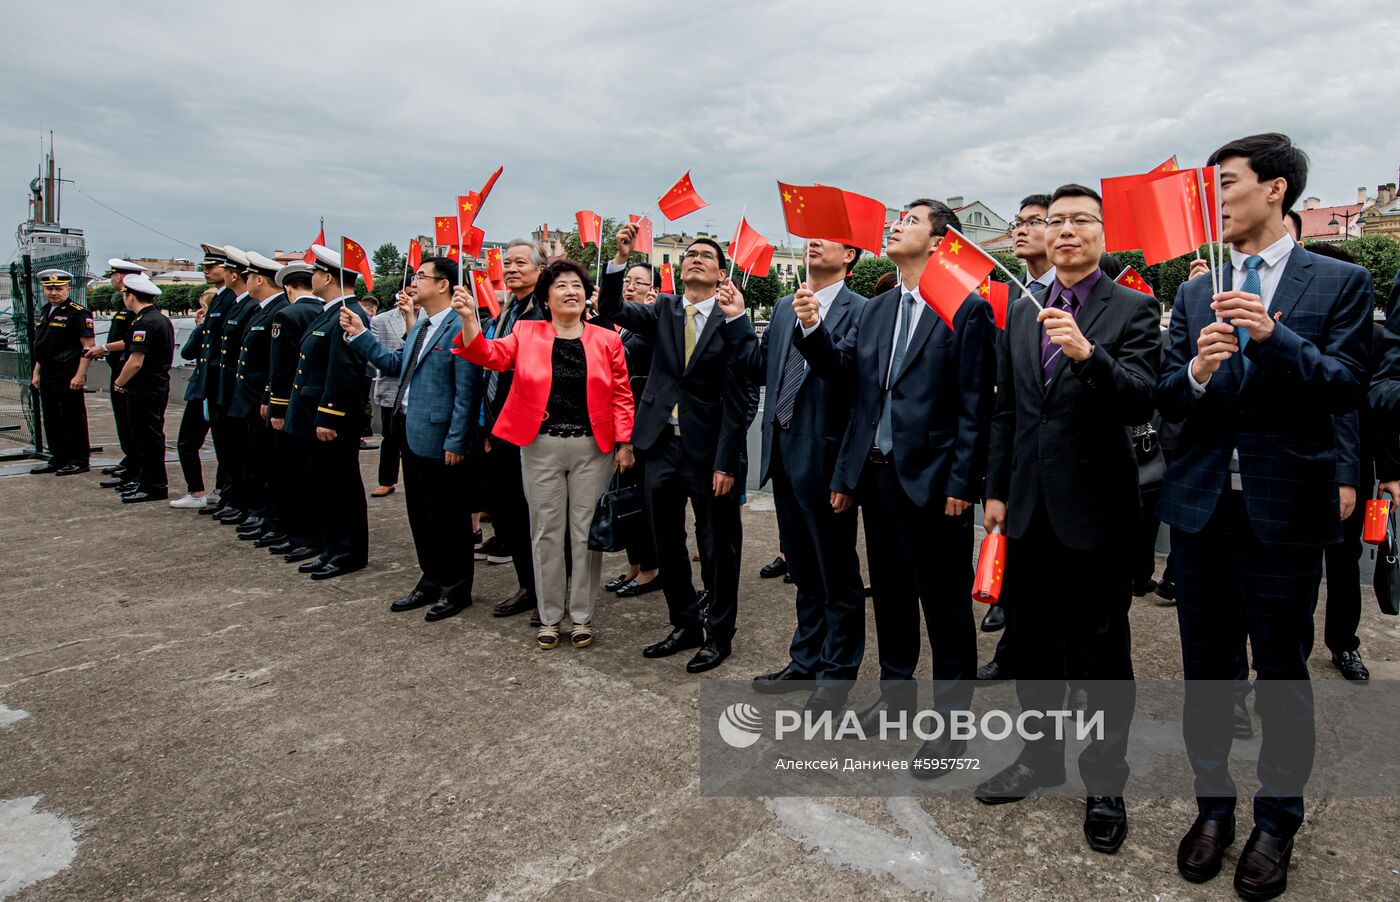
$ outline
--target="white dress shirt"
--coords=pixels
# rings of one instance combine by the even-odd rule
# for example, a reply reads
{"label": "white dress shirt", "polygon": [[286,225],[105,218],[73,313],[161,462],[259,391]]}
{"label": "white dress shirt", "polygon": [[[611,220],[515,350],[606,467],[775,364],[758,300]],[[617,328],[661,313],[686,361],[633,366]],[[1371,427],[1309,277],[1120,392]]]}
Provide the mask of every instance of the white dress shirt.
{"label": "white dress shirt", "polygon": [[[414,365],[415,371],[426,355],[431,349],[432,338],[435,332],[449,315],[455,315],[455,311],[449,306],[437,313],[427,317],[427,324],[423,327],[426,331],[426,335],[421,345],[417,359]],[[403,386],[403,397],[400,404],[405,415],[409,407],[409,399],[411,392],[411,380],[410,384]],[[411,351],[411,345],[407,349]]]}

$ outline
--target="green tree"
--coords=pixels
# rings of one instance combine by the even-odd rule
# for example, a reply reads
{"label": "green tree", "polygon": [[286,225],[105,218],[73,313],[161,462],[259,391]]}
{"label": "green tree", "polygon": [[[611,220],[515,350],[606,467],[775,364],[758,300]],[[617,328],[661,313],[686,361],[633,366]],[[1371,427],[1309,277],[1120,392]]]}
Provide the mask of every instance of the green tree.
{"label": "green tree", "polygon": [[888,257],[880,257],[864,254],[854,267],[850,276],[847,281],[848,286],[857,293],[868,298],[873,296],[875,286],[880,277],[886,273],[895,271],[896,267]]}
{"label": "green tree", "polygon": [[1389,289],[1395,279],[1397,269],[1400,269],[1400,244],[1386,236],[1373,234],[1354,239],[1343,241],[1341,246],[1355,259],[1356,263],[1369,270],[1372,276],[1375,301],[1377,306],[1383,306],[1388,298]]}
{"label": "green tree", "polygon": [[746,306],[756,318],[762,319],[770,317],[773,307],[784,296],[790,292],[786,281],[774,267],[766,276],[749,278],[744,286],[744,275],[736,269],[734,279],[741,284],[745,298]]}
{"label": "green tree", "polygon": [[405,265],[405,260],[394,243],[383,243],[372,254],[371,266],[376,282],[402,278]]}
{"label": "green tree", "polygon": [[[1021,260],[1009,252],[1003,251],[994,251],[990,255],[1019,278],[1024,276],[1026,270]],[[991,274],[991,279],[1002,282],[1009,282],[1010,280],[1006,273],[996,267]]]}

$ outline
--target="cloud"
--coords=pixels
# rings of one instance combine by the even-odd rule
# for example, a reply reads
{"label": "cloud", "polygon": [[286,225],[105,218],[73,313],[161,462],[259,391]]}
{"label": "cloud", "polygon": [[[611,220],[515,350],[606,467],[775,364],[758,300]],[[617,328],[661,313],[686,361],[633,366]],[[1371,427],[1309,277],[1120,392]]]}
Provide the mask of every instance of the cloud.
{"label": "cloud", "polygon": [[[1400,131],[1393,103],[1393,73],[1368,50],[1396,46],[1400,25],[1384,0],[1327,8],[1246,0],[1236,3],[1086,2],[952,5],[718,2],[696,7],[545,0],[526,7],[429,2],[410,5],[240,3],[237,9],[166,6],[159,12],[85,0],[68,0],[62,44],[40,40],[15,43],[0,64],[8,90],[0,106],[0,178],[16,200],[36,168],[39,128],[56,130],[63,174],[100,201],[191,244],[212,241],[263,250],[303,247],[326,216],[328,234],[402,246],[499,164],[507,170],[480,221],[491,240],[515,237],[544,221],[565,227],[580,207],[615,216],[645,210],[688,167],[710,206],[679,224],[728,234],[744,205],[757,228],[778,239],[783,225],[773,180],[834,183],[899,205],[916,196],[980,198],[1007,217],[1023,194],[1144,169],[1175,153],[1192,163],[1229,138],[1260,130],[1285,130],[1311,153],[1310,193],[1335,203],[1396,177]],[[67,190],[64,220],[87,230],[92,258],[189,252]],[[19,34],[40,35],[55,27],[51,11],[33,4],[12,9],[9,22]]]}

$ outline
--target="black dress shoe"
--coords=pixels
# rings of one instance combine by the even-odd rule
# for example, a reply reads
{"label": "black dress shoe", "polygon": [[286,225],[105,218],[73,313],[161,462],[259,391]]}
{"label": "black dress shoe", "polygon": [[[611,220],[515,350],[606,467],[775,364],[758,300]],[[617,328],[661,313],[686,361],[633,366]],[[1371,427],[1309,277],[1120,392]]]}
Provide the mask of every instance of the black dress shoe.
{"label": "black dress shoe", "polygon": [[282,542],[274,545],[268,546],[269,553],[276,555],[285,555],[293,552],[301,546],[290,539],[287,539]]}
{"label": "black dress shoe", "polygon": [[298,572],[302,573],[309,574],[328,566],[328,562],[320,556],[319,552],[314,554],[311,558],[306,560],[298,566]]}
{"label": "black dress shoe", "polygon": [[848,683],[824,681],[817,684],[804,705],[804,711],[810,711],[815,715],[819,715],[825,712],[840,712],[845,706],[848,694]]}
{"label": "black dress shoe", "polygon": [[782,670],[772,673],[758,676],[753,679],[753,688],[758,692],[765,694],[779,694],[810,689],[812,687],[802,684],[813,679],[811,675],[796,669],[793,664],[789,662]]}
{"label": "black dress shoe", "polygon": [[111,476],[120,475],[125,469],[122,465],[118,464],[102,468],[101,473],[102,475]]}
{"label": "black dress shoe", "polygon": [[1244,698],[1236,698],[1233,703],[1232,728],[1232,734],[1234,738],[1249,739],[1254,735],[1250,713]]}
{"label": "black dress shoe", "polygon": [[1332,662],[1347,680],[1361,682],[1369,682],[1369,672],[1357,650],[1332,654]]}
{"label": "black dress shoe", "polygon": [[704,643],[696,654],[686,665],[687,672],[694,674],[710,670],[720,665],[732,652],[729,643],[723,643],[712,640]]}
{"label": "black dress shoe", "polygon": [[1126,838],[1128,830],[1126,808],[1122,797],[1089,796],[1086,800],[1086,811],[1083,829],[1087,842],[1092,850],[1106,854],[1116,853]]}
{"label": "black dress shoe", "polygon": [[31,469],[29,473],[33,475],[37,475],[55,473],[60,467],[51,462],[50,462]]}
{"label": "black dress shoe", "polygon": [[1272,899],[1284,893],[1287,887],[1287,874],[1293,849],[1293,840],[1272,835],[1255,826],[1237,862],[1234,880],[1234,886],[1239,896],[1251,902]]}
{"label": "black dress shoe", "polygon": [[135,481],[128,480],[115,487],[115,491],[119,494],[125,494],[140,489],[140,484]]}
{"label": "black dress shoe", "polygon": [[122,495],[122,503],[138,503],[164,500],[168,499],[168,492],[156,490],[141,490],[128,494]]}
{"label": "black dress shoe", "polygon": [[975,790],[975,797],[984,804],[995,805],[1020,801],[1036,790],[1062,785],[1065,781],[1063,770],[1049,772],[1045,769],[1036,770],[1017,760],[981,783]]}
{"label": "black dress shoe", "polygon": [[1178,870],[1186,880],[1196,883],[1202,883],[1212,879],[1220,872],[1223,853],[1235,840],[1235,819],[1233,813],[1222,819],[1206,819],[1204,815],[1199,815],[1179,844],[1177,855]]}
{"label": "black dress shoe", "polygon": [[237,538],[241,541],[253,541],[260,540],[266,533],[263,529],[249,532],[245,532],[240,528],[237,534]]}
{"label": "black dress shoe", "polygon": [[857,717],[864,736],[868,739],[880,737],[881,716],[885,712],[894,712],[889,719],[893,722],[901,708],[882,695],[871,705],[858,713]]}
{"label": "black dress shoe", "polygon": [[761,568],[759,573],[760,577],[766,579],[779,577],[786,574],[788,569],[786,560],[781,557],[777,557],[771,562]]}
{"label": "black dress shoe", "polygon": [[110,479],[103,480],[98,483],[100,488],[115,489],[129,481],[123,476],[118,475]]}
{"label": "black dress shoe", "polygon": [[288,563],[294,563],[306,561],[313,558],[319,558],[321,553],[319,549],[314,548],[307,546],[300,546],[284,554],[284,560]]}
{"label": "black dress shoe", "polygon": [[795,584],[795,580],[790,570],[783,575],[782,580],[784,584]]}
{"label": "black dress shoe", "polygon": [[511,596],[501,601],[492,610],[493,617],[501,617],[514,616],[529,610],[536,610],[537,602],[526,589],[521,588]]}
{"label": "black dress shoe", "polygon": [[633,580],[624,573],[610,580],[604,585],[604,589],[609,592],[616,592],[624,586],[633,581]]}
{"label": "black dress shoe", "polygon": [[[964,755],[966,748],[966,740],[951,740],[941,736],[937,738],[924,741],[912,760],[929,759],[933,760],[958,758]],[[939,767],[925,767],[923,768],[911,768],[910,774],[916,779],[925,780],[937,779],[951,772],[953,768]]]}
{"label": "black dress shoe", "polygon": [[89,472],[90,468],[86,465],[74,464],[69,464],[56,470],[54,476],[69,476]]}
{"label": "black dress shoe", "polygon": [[1157,590],[1158,584],[1155,579],[1148,577],[1148,578],[1134,581],[1132,587],[1132,594],[1136,597],[1143,597]]}
{"label": "black dress shoe", "polygon": [[355,566],[326,564],[319,569],[314,570],[310,572],[311,579],[316,581],[331,579],[352,573],[363,569],[364,565]]}
{"label": "black dress shoe", "polygon": [[416,588],[408,594],[395,600],[390,607],[391,612],[402,612],[418,608],[436,601],[436,595],[424,592]]}
{"label": "black dress shoe", "polygon": [[230,507],[219,513],[213,514],[213,519],[218,522],[227,525],[238,525],[244,522],[248,516],[246,512],[240,509]]}
{"label": "black dress shoe", "polygon": [[472,604],[472,600],[468,598],[457,600],[450,599],[446,596],[441,596],[425,614],[425,621],[433,622],[454,616]]}
{"label": "black dress shoe", "polygon": [[259,548],[267,548],[271,549],[287,542],[287,538],[284,534],[277,532],[266,532],[256,538],[254,542],[254,547]]}
{"label": "black dress shoe", "polygon": [[661,578],[657,576],[645,583],[640,583],[636,580],[631,580],[616,590],[617,597],[635,597],[661,590],[663,587]]}
{"label": "black dress shoe", "polygon": [[993,604],[989,606],[981,622],[980,627],[981,631],[986,632],[996,632],[1004,628],[1006,623],[1005,609],[998,605]]}
{"label": "black dress shoe", "polygon": [[1159,597],[1166,600],[1175,602],[1176,597],[1174,581],[1164,579],[1159,581],[1155,589],[1155,594]]}
{"label": "black dress shoe", "polygon": [[995,659],[990,662],[978,668],[975,675],[977,681],[987,683],[995,683],[1014,678],[1010,668]]}
{"label": "black dress shoe", "polygon": [[661,642],[645,647],[642,652],[644,657],[651,658],[659,658],[668,657],[688,649],[700,647],[703,643],[703,632],[698,626],[689,628],[676,628]]}
{"label": "black dress shoe", "polygon": [[267,524],[264,518],[256,516],[250,516],[237,526],[238,532],[253,531],[260,532],[266,528]]}

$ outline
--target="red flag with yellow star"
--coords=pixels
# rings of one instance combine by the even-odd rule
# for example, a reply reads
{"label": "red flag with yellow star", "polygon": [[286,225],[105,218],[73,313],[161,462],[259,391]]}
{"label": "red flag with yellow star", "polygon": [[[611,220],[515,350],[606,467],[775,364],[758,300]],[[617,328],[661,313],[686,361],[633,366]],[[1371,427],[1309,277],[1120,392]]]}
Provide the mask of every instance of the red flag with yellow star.
{"label": "red flag with yellow star", "polygon": [[362,246],[350,238],[342,237],[342,269],[356,271],[365,279],[367,291],[373,291],[373,276],[367,256]]}
{"label": "red flag with yellow star", "polygon": [[1179,171],[1175,155],[1146,173],[1101,179],[1101,193],[1102,198],[1105,250],[1111,252],[1140,249],[1142,245],[1132,213],[1128,192],[1134,188]]}
{"label": "red flag with yellow star", "polygon": [[471,270],[471,276],[474,294],[478,307],[483,305],[489,309],[493,318],[500,316],[501,308],[487,274],[478,270]]}
{"label": "red flag with yellow star", "polygon": [[660,290],[662,293],[675,294],[675,287],[672,264],[668,263],[663,263],[660,267]]}
{"label": "red flag with yellow star", "polygon": [[502,253],[502,248],[494,247],[487,250],[488,277],[495,287],[504,288],[504,279]]}
{"label": "red flag with yellow star", "polygon": [[[771,247],[770,243],[742,218],[730,243],[728,253],[734,261],[737,268],[752,275],[756,275],[753,271],[766,249]],[[768,260],[771,264],[771,253]]]}
{"label": "red flag with yellow star", "polygon": [[1009,284],[993,280],[989,277],[978,287],[978,292],[992,307],[996,328],[1006,329],[1007,312],[1009,304]]}
{"label": "red flag with yellow star", "polygon": [[456,215],[464,234],[470,227],[482,204],[482,197],[476,192],[469,191],[467,194],[458,196],[456,202]]}
{"label": "red flag with yellow star", "polygon": [[653,230],[651,220],[642,218],[634,214],[629,214],[629,223],[637,227],[634,243],[634,251],[638,253],[649,254],[653,251]]}
{"label": "red flag with yellow star", "polygon": [[581,210],[576,212],[576,219],[580,243],[585,245],[591,243],[601,247],[601,234],[602,218],[597,214],[588,210]]}
{"label": "red flag with yellow star", "polygon": [[[311,244],[314,245],[326,246],[326,240],[323,225],[320,229],[316,238]],[[309,246],[303,256],[303,260],[308,264],[315,264],[315,255]]]}
{"label": "red flag with yellow star", "polygon": [[1203,218],[1197,170],[1178,170],[1132,188],[1126,193],[1146,264],[1152,265],[1190,253],[1208,240]]}
{"label": "red flag with yellow star", "polygon": [[407,264],[407,268],[412,271],[416,271],[421,264],[422,258],[422,251],[421,246],[417,240],[413,238],[410,242]]}
{"label": "red flag with yellow star", "polygon": [[[846,242],[852,230],[847,208],[845,194],[841,189],[821,185],[795,186],[778,181],[778,185],[788,233],[799,237],[824,239]],[[880,217],[883,228],[883,209]]]}
{"label": "red flag with yellow star", "polygon": [[458,220],[455,215],[435,216],[434,226],[435,230],[435,242],[439,245],[456,246],[460,240],[460,235],[458,229]]}
{"label": "red flag with yellow star", "polygon": [[847,191],[843,192],[850,228],[849,235],[839,237],[843,244],[857,247],[877,255],[881,252],[883,245],[886,210],[884,203],[879,200]]}
{"label": "red flag with yellow star", "polygon": [[923,270],[919,280],[919,291],[924,300],[951,329],[955,315],[969,294],[974,293],[995,267],[994,259],[954,229],[949,228]]}
{"label": "red flag with yellow star", "polygon": [[696,192],[688,170],[657,202],[658,208],[667,220],[676,220],[708,205]]}
{"label": "red flag with yellow star", "polygon": [[1114,281],[1119,284],[1154,297],[1155,293],[1142,276],[1131,266],[1127,266]]}
{"label": "red flag with yellow star", "polygon": [[775,246],[765,241],[761,249],[756,252],[752,257],[744,261],[736,263],[737,267],[752,277],[762,278],[767,276],[770,272],[775,251]]}

